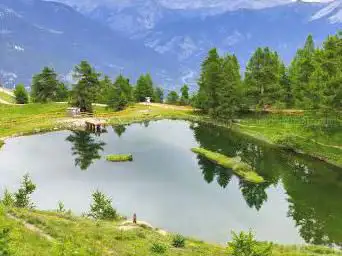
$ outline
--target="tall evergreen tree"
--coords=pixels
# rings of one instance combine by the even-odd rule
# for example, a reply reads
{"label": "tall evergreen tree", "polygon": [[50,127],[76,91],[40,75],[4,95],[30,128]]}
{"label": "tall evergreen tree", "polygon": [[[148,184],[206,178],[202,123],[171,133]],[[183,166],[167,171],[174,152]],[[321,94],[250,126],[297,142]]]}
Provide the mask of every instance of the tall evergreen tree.
{"label": "tall evergreen tree", "polygon": [[295,103],[298,107],[302,107],[306,108],[311,106],[313,96],[306,97],[312,92],[309,83],[310,83],[310,79],[312,75],[315,70],[314,58],[315,52],[315,48],[313,39],[311,35],[309,35],[306,40],[304,48],[298,50],[290,66],[289,71],[289,75],[290,81],[292,86]]}
{"label": "tall evergreen tree", "polygon": [[107,104],[112,108],[117,111],[122,110],[132,101],[132,88],[130,84],[129,83],[129,79],[128,79],[121,75],[119,75],[114,83],[110,88],[108,92],[107,99]]}
{"label": "tall evergreen tree", "polygon": [[219,95],[218,88],[222,82],[221,64],[221,60],[218,53],[216,48],[210,50],[208,56],[202,64],[200,78],[198,83],[199,85],[199,91],[197,97],[197,107],[205,111],[205,112],[214,113],[218,105],[218,99]]}
{"label": "tall evergreen tree", "polygon": [[178,104],[179,98],[179,96],[177,92],[175,91],[170,91],[167,97],[167,103],[170,104],[174,104],[172,105]]}
{"label": "tall evergreen tree", "polygon": [[73,77],[77,82],[77,83],[73,85],[72,94],[72,101],[73,105],[79,107],[82,112],[92,112],[92,104],[96,101],[98,90],[100,86],[99,78],[100,74],[86,61],[82,61],[79,65],[75,66],[74,70]]}
{"label": "tall evergreen tree", "polygon": [[54,69],[49,67],[44,67],[41,73],[34,75],[32,80],[31,89],[31,98],[33,102],[43,102],[43,103],[51,101],[55,101],[57,98],[58,91],[60,86],[60,83],[56,76],[58,76]]}
{"label": "tall evergreen tree", "polygon": [[218,105],[215,111],[217,116],[221,118],[230,119],[234,116],[235,113],[239,110],[240,106],[241,92],[240,94],[241,82],[240,67],[237,59],[235,55],[226,55],[222,60],[222,84],[218,88]]}
{"label": "tall evergreen tree", "polygon": [[153,82],[151,77],[150,74],[145,74],[147,75],[141,75],[138,80],[137,83],[135,90],[135,96],[137,101],[140,102],[144,102],[147,96],[153,99],[154,93]]}
{"label": "tall evergreen tree", "polygon": [[274,104],[279,98],[280,81],[281,67],[281,62],[277,53],[272,51],[267,47],[265,48],[258,48],[253,55],[249,61],[246,68],[245,77],[245,85],[247,90],[247,94],[250,100],[252,105],[256,105],[262,107],[268,104]]}
{"label": "tall evergreen tree", "polygon": [[163,103],[164,99],[164,90],[160,87],[156,87],[154,93],[154,102],[161,103]]}
{"label": "tall evergreen tree", "polygon": [[189,89],[188,85],[185,84],[181,89],[181,93],[180,104],[184,105],[188,105],[189,103]]}

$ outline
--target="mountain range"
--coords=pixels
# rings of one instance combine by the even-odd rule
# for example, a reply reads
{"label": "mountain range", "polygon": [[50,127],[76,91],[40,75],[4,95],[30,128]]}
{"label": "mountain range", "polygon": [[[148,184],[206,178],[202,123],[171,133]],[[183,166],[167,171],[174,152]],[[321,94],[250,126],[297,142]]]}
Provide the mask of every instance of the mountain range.
{"label": "mountain range", "polygon": [[316,3],[299,1],[273,6],[247,8],[220,8],[216,7],[178,8],[167,6],[160,0],[140,0],[132,1],[128,4],[102,4],[92,5],[90,9],[80,5],[70,6],[64,3],[38,0],[0,0],[0,75],[2,83],[12,87],[17,81],[29,85],[32,74],[36,73],[45,65],[53,66],[61,75],[63,79],[71,81],[72,66],[86,58],[99,70],[113,77],[121,72],[135,80],[141,72],[150,72],[157,83],[169,88],[178,88],[183,82],[195,86],[201,62],[210,48],[217,47],[222,54],[229,53],[237,54],[243,68],[253,51],[260,46],[268,46],[278,51],[286,63],[290,61],[298,47],[302,46],[307,35],[312,33],[318,45],[330,34],[336,33],[342,26],[342,0],[337,0],[327,3]]}

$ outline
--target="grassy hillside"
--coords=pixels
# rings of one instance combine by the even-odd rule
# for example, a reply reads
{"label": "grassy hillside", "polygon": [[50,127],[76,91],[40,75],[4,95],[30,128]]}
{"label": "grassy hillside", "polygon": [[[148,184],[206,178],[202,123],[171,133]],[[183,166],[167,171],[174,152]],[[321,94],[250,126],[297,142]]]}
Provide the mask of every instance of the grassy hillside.
{"label": "grassy hillside", "polygon": [[[188,238],[186,239],[184,248],[175,248],[172,244],[174,235],[144,225],[122,224],[123,222],[94,221],[90,219],[78,217],[68,214],[54,212],[32,211],[24,209],[6,209],[0,205],[0,231],[7,227],[10,231],[7,239],[9,249],[12,255],[24,256],[38,255],[42,256],[47,255],[110,255],[131,256],[135,255],[140,256],[150,255],[205,256],[226,256],[230,255],[229,250],[226,246],[210,244]],[[342,254],[327,248],[312,246],[307,247],[289,246],[279,246],[275,245],[273,248],[273,255],[292,256],[341,255]],[[155,253],[151,247],[161,246],[167,250],[163,253]]]}
{"label": "grassy hillside", "polygon": [[15,98],[12,96],[2,91],[0,91],[0,99],[5,101],[9,103],[15,103]]}

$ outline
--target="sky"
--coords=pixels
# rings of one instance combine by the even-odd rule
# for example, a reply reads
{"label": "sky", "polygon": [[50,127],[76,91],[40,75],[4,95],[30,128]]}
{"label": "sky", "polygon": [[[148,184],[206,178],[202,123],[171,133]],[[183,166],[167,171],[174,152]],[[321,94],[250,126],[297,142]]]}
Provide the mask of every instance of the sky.
{"label": "sky", "polygon": [[[291,3],[297,0],[56,0],[58,1],[66,3],[73,6],[77,6],[83,9],[92,9],[98,5],[117,6],[133,6],[138,3],[141,4],[148,1],[152,2],[153,1],[167,8],[176,9],[187,9],[210,8],[222,8],[226,10],[232,10],[240,8],[262,8],[284,4]],[[331,2],[335,0],[301,0],[307,2]]]}

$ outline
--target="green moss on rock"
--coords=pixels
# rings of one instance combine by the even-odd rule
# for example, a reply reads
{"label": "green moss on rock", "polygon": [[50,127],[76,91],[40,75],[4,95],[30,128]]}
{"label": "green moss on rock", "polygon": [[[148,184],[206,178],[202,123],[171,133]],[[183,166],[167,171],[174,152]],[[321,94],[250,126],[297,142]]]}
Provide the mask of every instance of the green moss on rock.
{"label": "green moss on rock", "polygon": [[106,156],[106,160],[112,162],[122,162],[133,161],[133,157],[132,154],[117,154],[115,155],[110,155]]}
{"label": "green moss on rock", "polygon": [[243,179],[249,182],[254,183],[261,183],[265,182],[264,178],[256,173],[249,165],[243,162],[241,162],[239,158],[231,158],[219,153],[210,151],[202,148],[192,148],[193,152],[202,156],[213,162],[226,168],[232,169],[235,173]]}

